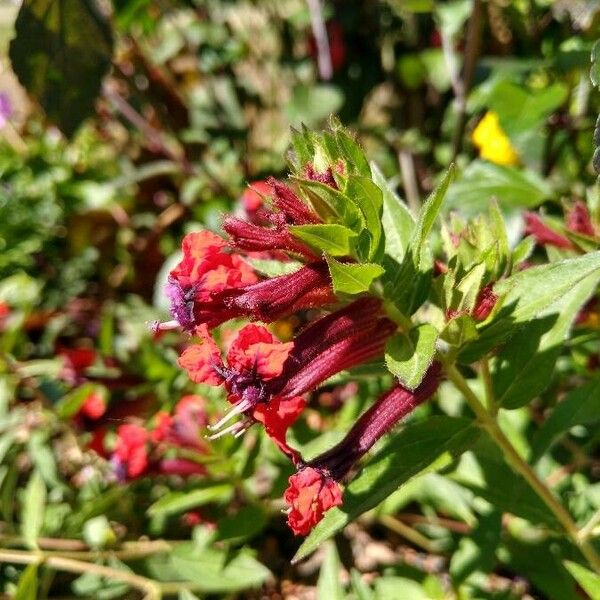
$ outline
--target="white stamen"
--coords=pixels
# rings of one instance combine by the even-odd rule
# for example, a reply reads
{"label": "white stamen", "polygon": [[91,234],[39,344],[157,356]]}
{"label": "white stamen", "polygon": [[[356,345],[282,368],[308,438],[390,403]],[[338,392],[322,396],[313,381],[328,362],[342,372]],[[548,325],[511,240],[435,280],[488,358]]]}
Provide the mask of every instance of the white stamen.
{"label": "white stamen", "polygon": [[243,413],[247,410],[252,407],[252,402],[248,400],[242,400],[235,405],[228,413],[214,425],[209,425],[208,428],[209,430],[214,431],[218,430],[229,421],[236,416]]}
{"label": "white stamen", "polygon": [[239,421],[211,435],[205,438],[209,440],[214,440],[224,436],[230,433],[235,435],[245,432],[245,421]]}
{"label": "white stamen", "polygon": [[170,320],[172,321],[163,322],[157,321],[147,322],[148,327],[152,332],[156,333],[159,331],[166,331],[180,328],[180,323],[176,320]]}

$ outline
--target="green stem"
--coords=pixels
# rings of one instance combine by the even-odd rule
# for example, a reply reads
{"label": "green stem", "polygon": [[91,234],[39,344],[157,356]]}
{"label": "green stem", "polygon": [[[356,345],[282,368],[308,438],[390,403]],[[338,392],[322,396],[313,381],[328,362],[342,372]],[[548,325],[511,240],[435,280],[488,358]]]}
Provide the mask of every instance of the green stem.
{"label": "green stem", "polygon": [[463,376],[454,365],[446,366],[447,377],[463,395],[482,426],[492,438],[502,451],[506,460],[515,471],[525,479],[530,486],[551,511],[562,526],[568,536],[579,549],[586,559],[596,572],[600,574],[600,557],[588,540],[582,538],[573,519],[552,492],[538,476],[532,468],[519,454],[499,426],[493,415],[488,412],[477,396],[471,389]]}
{"label": "green stem", "polygon": [[487,407],[489,412],[496,416],[498,409],[494,393],[488,358],[484,358],[481,362],[481,374],[484,386]]}
{"label": "green stem", "polygon": [[48,556],[42,552],[36,551],[32,552],[16,550],[0,550],[0,562],[23,564],[38,564],[54,570],[80,574],[87,573],[92,573],[108,579],[120,581],[133,587],[143,592],[143,600],[162,600],[162,591],[159,585],[152,580],[129,572],[75,559],[55,556]]}
{"label": "green stem", "polygon": [[600,523],[600,508],[579,531],[579,540],[586,540],[590,538],[593,534],[595,529]]}

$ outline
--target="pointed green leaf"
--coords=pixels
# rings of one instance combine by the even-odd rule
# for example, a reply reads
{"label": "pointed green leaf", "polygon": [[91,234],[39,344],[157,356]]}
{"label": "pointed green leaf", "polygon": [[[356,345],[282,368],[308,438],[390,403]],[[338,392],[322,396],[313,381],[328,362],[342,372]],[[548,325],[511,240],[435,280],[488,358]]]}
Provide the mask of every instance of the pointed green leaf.
{"label": "pointed green leaf", "polygon": [[591,425],[600,422],[600,372],[588,382],[567,394],[554,409],[538,431],[533,440],[532,447],[532,462],[536,462],[552,445],[555,440],[575,426],[580,425]]}
{"label": "pointed green leaf", "polygon": [[71,135],[85,118],[93,111],[94,102],[100,90],[101,82],[111,66],[113,46],[112,31],[108,22],[99,9],[95,0],[24,0],[15,23],[15,35],[10,46],[10,56],[13,68],[23,86],[41,104],[50,120],[56,123],[67,136]]}
{"label": "pointed green leaf", "polygon": [[193,490],[188,492],[174,491],[167,494],[151,505],[147,511],[149,516],[166,516],[183,512],[192,508],[212,502],[225,502],[229,500],[233,492],[233,487],[229,484],[217,484]]}
{"label": "pointed green leaf", "polygon": [[346,597],[343,586],[340,581],[340,575],[341,565],[336,547],[332,541],[326,544],[325,556],[320,569],[317,585],[317,597],[320,598],[335,600],[344,600]]}
{"label": "pointed green leaf", "polygon": [[353,231],[342,225],[334,224],[317,224],[313,225],[298,225],[289,227],[290,232],[297,238],[304,242],[320,253],[325,252],[333,256],[350,256],[353,252],[354,242],[358,236]]}
{"label": "pointed green leaf", "polygon": [[449,186],[454,177],[455,170],[452,164],[437,187],[424,204],[419,215],[407,252],[400,267],[395,269],[393,273],[386,273],[386,289],[402,313],[411,315],[426,299],[430,288],[432,265],[432,258],[428,249],[427,240],[436,219],[439,213]]}
{"label": "pointed green leaf", "polygon": [[38,600],[38,564],[32,564],[27,566],[21,575],[14,596],[12,596],[13,600]]}
{"label": "pointed green leaf", "polygon": [[575,258],[531,268],[519,272],[506,279],[499,282],[494,286],[494,291],[501,299],[502,305],[491,320],[482,327],[479,337],[466,345],[458,356],[462,363],[472,363],[516,333],[523,325],[537,317],[586,278],[600,280],[600,251]]}
{"label": "pointed green leaf", "polygon": [[24,490],[22,512],[21,533],[28,547],[33,548],[37,548],[37,539],[43,526],[47,495],[46,488],[43,477],[39,471],[35,470],[32,474]]}
{"label": "pointed green leaf", "polygon": [[479,432],[471,420],[446,417],[432,417],[426,421],[408,426],[389,441],[368,463],[359,474],[344,490],[343,506],[330,509],[305,540],[294,557],[293,562],[297,562],[310,554],[326,540],[330,538],[363,513],[375,507],[408,480],[427,468],[441,468],[447,465],[474,443],[479,436]]}
{"label": "pointed green leaf", "polygon": [[382,224],[385,235],[385,254],[395,261],[400,266],[406,253],[406,250],[410,242],[415,225],[415,221],[407,206],[396,194],[390,186],[382,173],[376,165],[372,162],[371,167],[375,184],[380,188],[383,194],[383,203]]}
{"label": "pointed green leaf", "polygon": [[370,237],[368,253],[364,256],[358,258],[369,260],[373,260],[377,253],[382,239],[382,221],[381,221],[383,202],[383,195],[379,188],[370,178],[357,176],[351,176],[348,180],[345,192],[348,197],[359,207],[363,215],[366,225],[366,230]]}
{"label": "pointed green leaf", "polygon": [[407,334],[401,333],[395,335],[389,339],[386,345],[385,361],[390,372],[398,378],[401,384],[412,390],[419,386],[434,357],[438,335],[436,328],[429,324],[423,324],[413,327]]}
{"label": "pointed green leaf", "polygon": [[528,323],[504,345],[497,358],[493,384],[496,401],[506,408],[513,409],[523,406],[543,392],[551,382],[555,363],[562,350],[564,342],[579,312],[596,289],[600,276],[592,274],[574,286],[547,309],[543,311],[533,320]]}
{"label": "pointed green leaf", "polygon": [[332,257],[326,255],[326,258],[331,276],[334,290],[336,293],[353,294],[358,294],[368,291],[373,281],[383,274],[384,270],[381,266],[373,263],[343,263],[336,260]]}
{"label": "pointed green leaf", "polygon": [[600,575],[599,575],[576,563],[571,561],[564,561],[564,566],[574,578],[581,587],[589,596],[591,600],[600,600]]}

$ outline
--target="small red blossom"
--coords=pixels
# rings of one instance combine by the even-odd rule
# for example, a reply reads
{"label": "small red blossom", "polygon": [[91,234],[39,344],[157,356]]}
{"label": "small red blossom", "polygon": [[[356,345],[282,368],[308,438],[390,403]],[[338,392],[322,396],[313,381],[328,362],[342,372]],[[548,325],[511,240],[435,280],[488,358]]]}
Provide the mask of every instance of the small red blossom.
{"label": "small red blossom", "polygon": [[326,511],[333,507],[342,505],[342,494],[339,484],[320,470],[307,466],[289,478],[289,486],[285,492],[284,499],[290,508],[287,521],[295,535],[307,535],[316,524],[321,521]]}
{"label": "small red blossom", "polygon": [[148,467],[149,462],[147,445],[149,440],[149,433],[142,427],[135,424],[123,424],[117,430],[117,440],[112,459],[117,475],[121,479],[133,479],[142,475]]}
{"label": "small red blossom", "polygon": [[233,342],[227,354],[227,361],[230,369],[240,372],[248,371],[256,373],[262,380],[266,381],[281,374],[285,362],[294,345],[293,341],[284,343],[274,337],[266,328],[253,324],[249,324],[242,328]]}
{"label": "small red blossom", "polygon": [[493,291],[493,285],[487,285],[480,291],[471,315],[477,320],[481,321],[485,320],[490,315],[498,300],[498,296]]}
{"label": "small red blossom", "polygon": [[178,402],[172,415],[162,410],[155,415],[155,426],[150,435],[152,441],[156,444],[165,443],[176,447],[189,448],[202,451],[206,448],[201,436],[201,429],[207,425],[207,417],[204,407],[204,400],[201,396],[190,395],[184,397]]}
{"label": "small red blossom", "polygon": [[535,239],[537,244],[541,246],[549,245],[564,249],[572,249],[573,245],[570,240],[563,235],[556,232],[545,224],[536,213],[526,212],[524,216],[525,222],[525,235],[532,235]]}
{"label": "small red blossom", "polygon": [[79,411],[79,414],[93,420],[97,420],[105,414],[106,410],[106,404],[103,395],[97,391],[92,391],[84,401]]}
{"label": "small red blossom", "polygon": [[241,198],[241,200],[245,210],[249,213],[255,212],[263,206],[263,196],[269,196],[271,193],[271,187],[267,180],[259,180],[251,183],[245,190]]}
{"label": "small red blossom", "polygon": [[184,477],[188,477],[192,475],[202,475],[206,474],[206,468],[202,465],[191,460],[180,458],[174,458],[170,459],[166,458],[159,461],[157,466],[159,472],[165,475],[178,475]]}
{"label": "small red blossom", "polygon": [[290,457],[295,464],[299,461],[299,454],[287,444],[286,437],[287,430],[291,427],[305,407],[307,402],[301,397],[294,397],[289,399],[275,398],[266,403],[258,404],[253,411],[252,415],[255,420],[263,424],[267,435],[276,443],[280,450]]}
{"label": "small red blossom", "polygon": [[569,230],[580,234],[592,237],[596,235],[595,229],[588,209],[585,203],[578,199],[570,208],[567,212],[566,225]]}
{"label": "small red blossom", "polygon": [[10,314],[10,307],[7,303],[0,301],[0,319],[4,319],[6,317]]}
{"label": "small red blossom", "polygon": [[226,310],[222,303],[214,299],[215,294],[255,283],[258,279],[252,268],[238,256],[224,251],[227,247],[227,241],[208,231],[187,234],[182,243],[183,257],[176,267],[170,272],[165,292],[170,302],[170,311],[174,321],[166,323],[154,323],[152,327],[156,332],[181,326],[185,331],[193,331],[194,327],[201,323],[208,322],[217,325],[235,316],[231,311]]}
{"label": "small red blossom", "polygon": [[219,385],[223,382],[223,376],[214,368],[222,366],[222,361],[220,351],[208,330],[207,326],[204,324],[198,327],[196,331],[201,340],[201,344],[195,344],[187,347],[179,358],[178,361],[179,366],[186,370],[191,380],[196,383],[203,383],[214,386]]}

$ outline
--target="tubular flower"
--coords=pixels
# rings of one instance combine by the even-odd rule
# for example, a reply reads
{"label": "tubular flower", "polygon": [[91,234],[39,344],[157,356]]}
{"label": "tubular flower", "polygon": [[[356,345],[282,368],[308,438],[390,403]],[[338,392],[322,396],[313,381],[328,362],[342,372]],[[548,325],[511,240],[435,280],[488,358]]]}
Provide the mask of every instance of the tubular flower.
{"label": "tubular flower", "polygon": [[319,307],[335,303],[336,299],[332,289],[331,280],[325,261],[319,261],[304,266],[292,273],[271,278],[254,284],[228,291],[218,296],[223,304],[232,314],[243,315],[255,320],[270,322],[283,318],[299,310]]}
{"label": "tubular flower", "polygon": [[289,478],[289,486],[284,495],[284,500],[289,506],[287,522],[295,535],[307,535],[311,530],[323,517],[325,512],[331,508],[342,504],[342,493],[339,484],[320,470],[309,467],[305,467]]}
{"label": "tubular flower", "polygon": [[268,192],[272,197],[272,203],[277,212],[270,211],[266,209],[261,210],[261,222],[248,222],[232,216],[224,218],[223,227],[230,237],[233,246],[242,250],[254,252],[267,252],[280,251],[289,252],[309,260],[317,260],[318,256],[308,247],[296,239],[289,231],[288,225],[300,225],[318,223],[322,222],[318,216],[287,186],[271,178],[262,184],[268,188]]}
{"label": "tubular flower", "polygon": [[163,410],[156,414],[156,425],[150,436],[153,443],[166,443],[172,446],[200,450],[205,450],[205,445],[201,438],[201,429],[207,425],[207,416],[204,409],[204,400],[201,396],[191,395],[182,398],[178,403],[172,416]]}
{"label": "tubular flower", "polygon": [[165,292],[170,302],[170,311],[174,320],[167,323],[155,323],[152,328],[156,331],[180,327],[189,332],[193,331],[195,326],[205,321],[218,324],[237,315],[229,313],[221,303],[215,302],[214,297],[217,293],[251,284],[257,281],[256,273],[239,256],[226,253],[227,241],[208,231],[187,234],[182,243],[183,258],[169,274]]}
{"label": "tubular flower", "polygon": [[570,231],[592,237],[596,235],[595,227],[593,225],[589,211],[585,203],[579,200],[577,200],[570,208],[567,212],[566,226]]}
{"label": "tubular flower", "polygon": [[263,196],[268,196],[271,191],[271,187],[266,180],[257,180],[248,185],[241,197],[242,205],[247,213],[254,213],[260,209],[263,205]]}
{"label": "tubular flower", "polygon": [[501,127],[498,115],[494,112],[488,111],[475,128],[472,133],[471,138],[474,145],[479,149],[481,158],[499,165],[514,165],[518,163],[518,155],[512,145],[510,140]]}
{"label": "tubular flower", "polygon": [[341,442],[323,454],[300,466],[298,473],[289,478],[290,486],[283,496],[290,506],[288,517],[288,524],[296,535],[306,535],[321,519],[328,508],[341,504],[341,494],[338,483],[346,476],[356,462],[369,451],[378,440],[396,426],[399,421],[432,396],[438,388],[441,377],[441,364],[435,361],[429,368],[421,384],[413,391],[409,390],[401,385],[396,386],[385,394],[360,417]]}
{"label": "tubular flower", "polygon": [[396,329],[395,324],[381,315],[381,305],[379,301],[371,298],[364,298],[356,301],[350,305],[316,321],[295,337],[294,346],[280,376],[266,385],[267,389],[274,395],[289,397],[300,395],[312,390],[339,371],[353,367],[382,355],[388,338]]}
{"label": "tubular flower", "polygon": [[525,235],[532,235],[538,245],[543,246],[548,245],[563,249],[573,249],[573,245],[569,239],[563,235],[558,233],[546,225],[537,214],[530,212],[526,212],[524,216],[525,222]]}
{"label": "tubular flower", "polygon": [[245,419],[213,435],[213,438],[229,433],[240,434],[253,422],[253,412],[257,405],[269,401],[271,397],[266,388],[266,382],[280,375],[294,342],[281,343],[266,328],[251,323],[242,328],[231,345],[227,354],[227,367],[223,362],[219,351],[213,339],[205,326],[197,329],[203,343],[188,347],[180,357],[179,364],[188,371],[190,378],[197,383],[216,385],[224,384],[234,408],[210,429],[220,430],[229,420],[240,414],[245,414]]}
{"label": "tubular flower", "polygon": [[117,442],[111,459],[117,478],[121,481],[137,478],[147,470],[149,464],[148,455],[148,449],[149,433],[142,427],[135,424],[123,424],[117,430]]}

